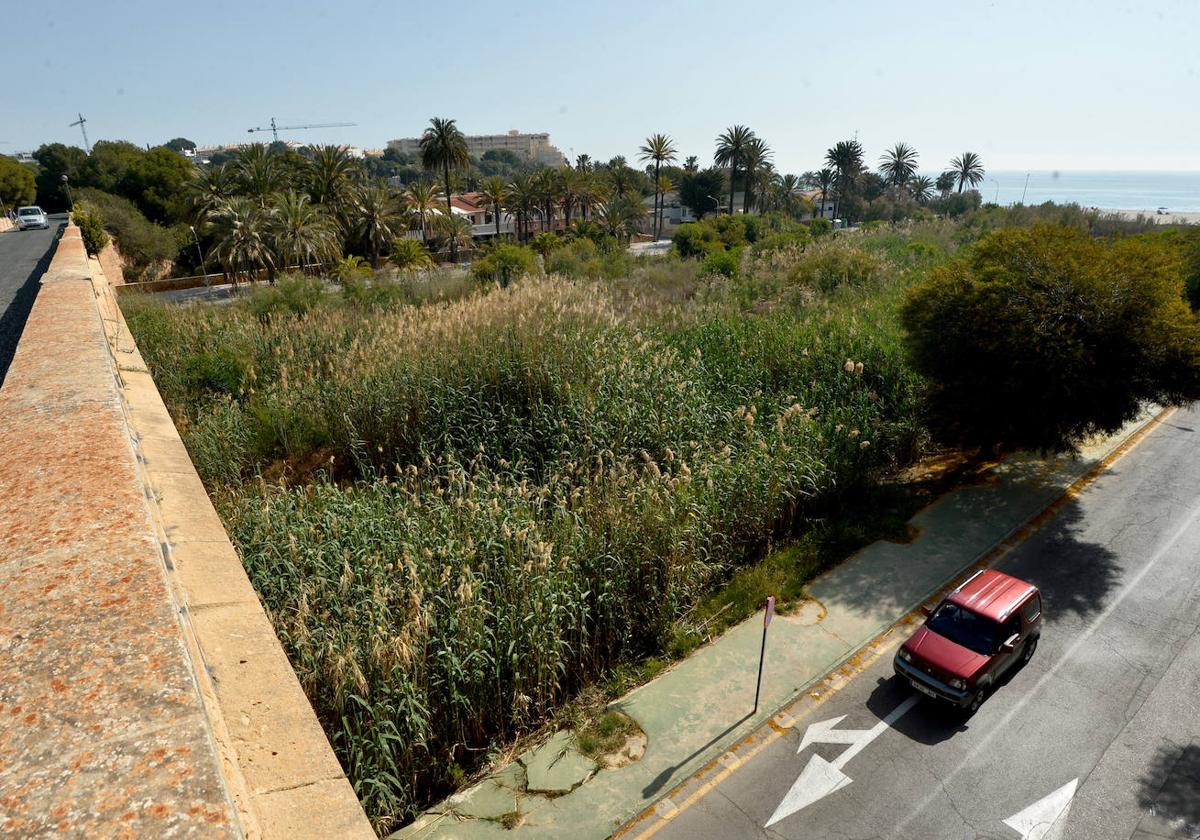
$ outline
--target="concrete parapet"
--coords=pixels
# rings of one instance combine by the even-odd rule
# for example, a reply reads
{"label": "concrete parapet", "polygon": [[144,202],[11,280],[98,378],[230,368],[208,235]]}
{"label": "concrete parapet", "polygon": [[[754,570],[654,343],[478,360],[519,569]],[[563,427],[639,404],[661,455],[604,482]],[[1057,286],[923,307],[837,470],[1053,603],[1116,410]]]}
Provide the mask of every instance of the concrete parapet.
{"label": "concrete parapet", "polygon": [[0,394],[0,741],[0,833],[6,836],[371,838],[375,837],[308,703],[146,370],[98,262],[87,258],[77,228],[68,225],[51,262]]}

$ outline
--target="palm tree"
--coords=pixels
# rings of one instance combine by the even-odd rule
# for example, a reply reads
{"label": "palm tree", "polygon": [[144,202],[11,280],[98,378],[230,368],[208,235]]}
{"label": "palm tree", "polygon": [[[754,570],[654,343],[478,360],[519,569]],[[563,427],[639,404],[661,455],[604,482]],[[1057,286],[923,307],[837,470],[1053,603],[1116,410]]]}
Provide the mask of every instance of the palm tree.
{"label": "palm tree", "polygon": [[800,187],[799,178],[793,174],[787,174],[777,177],[774,185],[777,196],[776,203],[780,209],[791,215],[795,215],[796,203],[796,194]]}
{"label": "palm tree", "polygon": [[821,199],[820,208],[821,216],[824,217],[825,207],[828,194],[835,184],[836,178],[836,172],[832,169],[827,167],[820,170],[816,173],[816,184],[821,191]]}
{"label": "palm tree", "polygon": [[956,173],[952,171],[944,171],[936,178],[936,189],[944,196],[954,189],[957,178]]}
{"label": "palm tree", "polygon": [[593,168],[591,157],[587,154],[581,154],[577,156],[575,167],[578,172],[591,172]]}
{"label": "palm tree", "polygon": [[331,262],[341,257],[341,249],[334,224],[321,209],[310,202],[308,195],[290,190],[279,196],[270,219],[270,228],[272,248],[277,266],[282,270],[296,264],[304,271],[309,264]]}
{"label": "palm tree", "polygon": [[312,157],[306,161],[305,170],[308,193],[314,203],[324,205],[330,208],[340,208],[352,199],[354,183],[361,178],[362,171],[361,164],[350,155],[345,146],[321,145],[312,148]]}
{"label": "palm tree", "polygon": [[585,221],[587,220],[591,209],[598,204],[603,203],[605,192],[602,184],[593,171],[581,172],[575,188],[575,198]]}
{"label": "palm tree", "polygon": [[241,150],[234,164],[234,169],[240,192],[258,201],[260,207],[266,207],[273,195],[286,187],[287,174],[280,162],[279,156],[260,143],[255,143]]}
{"label": "palm tree", "polygon": [[486,204],[490,206],[495,220],[496,241],[498,241],[501,234],[501,215],[503,211],[503,206],[508,196],[508,191],[504,182],[498,175],[484,178],[480,186],[480,193],[484,199]]}
{"label": "palm tree", "polygon": [[661,197],[657,214],[656,239],[661,238],[665,212],[665,198],[667,194],[673,191],[676,187],[668,175],[662,174],[657,178],[656,187],[657,191]]}
{"label": "palm tree", "polygon": [[201,169],[196,179],[187,185],[189,210],[190,217],[197,222],[203,222],[235,195],[237,186],[232,168],[223,163],[206,169]]}
{"label": "palm tree", "polygon": [[216,242],[210,251],[220,263],[225,273],[231,275],[235,288],[242,272],[248,273],[250,280],[254,279],[259,269],[266,268],[272,280],[275,264],[270,243],[270,213],[251,199],[241,196],[237,196],[228,200],[212,214],[210,221]]}
{"label": "palm tree", "polygon": [[540,171],[533,176],[532,184],[536,197],[541,218],[541,228],[546,231],[553,230],[554,212],[555,206],[560,194],[559,183],[554,170],[547,168]]}
{"label": "palm tree", "polygon": [[[744,183],[743,214],[748,213],[751,204],[755,202],[755,193],[764,194],[765,190],[761,189],[762,185],[759,181],[760,175],[765,172],[772,172],[770,160],[772,153],[770,149],[762,139],[754,135],[747,144],[744,159],[745,172],[744,177]],[[766,183],[771,182],[768,176]]]}
{"label": "palm tree", "polygon": [[438,237],[446,240],[452,253],[461,245],[468,246],[473,242],[473,230],[470,221],[465,217],[458,215],[439,215],[434,223],[434,230]]}
{"label": "palm tree", "polygon": [[404,272],[423,271],[433,267],[433,261],[426,247],[415,240],[407,238],[403,238],[395,240],[389,259],[397,269]]}
{"label": "palm tree", "polygon": [[661,217],[660,203],[662,196],[659,185],[662,164],[674,162],[678,153],[671,138],[665,134],[657,133],[648,137],[639,150],[639,161],[652,161],[654,166],[653,181],[655,189],[654,198],[654,239],[658,238],[660,233]]}
{"label": "palm tree", "polygon": [[430,220],[435,219],[440,213],[437,206],[439,197],[435,185],[430,182],[421,180],[410,184],[401,197],[402,204],[410,217],[419,223],[423,241],[427,241]]}
{"label": "palm tree", "polygon": [[515,213],[518,229],[518,240],[523,241],[528,237],[528,225],[530,217],[537,205],[537,197],[531,176],[524,174],[518,174],[508,186],[506,199],[510,212]]}
{"label": "palm tree", "polygon": [[901,187],[916,173],[918,157],[916,150],[903,142],[898,142],[894,147],[886,151],[881,157],[880,172],[888,183],[896,187]]}
{"label": "palm tree", "polygon": [[[470,166],[470,158],[465,138],[453,119],[431,118],[429,127],[420,139],[420,146],[422,165],[428,171],[441,171],[446,189],[446,212],[448,217],[453,215],[451,198],[452,190],[450,179],[450,171],[464,169]],[[452,238],[450,254],[451,262],[455,262],[457,255],[457,245]]]}
{"label": "palm tree", "polygon": [[719,166],[727,166],[731,168],[728,213],[733,214],[734,187],[739,167],[743,162],[748,145],[754,137],[753,133],[747,126],[735,125],[719,135],[716,141],[717,147],[714,157],[715,164]]}
{"label": "palm tree", "polygon": [[958,187],[957,191],[961,193],[964,185],[968,184],[973,188],[984,180],[985,170],[980,157],[974,152],[964,152],[961,156],[953,159],[950,164],[951,170],[955,175]]}
{"label": "palm tree", "polygon": [[850,141],[840,141],[827,151],[825,161],[836,173],[836,190],[835,217],[840,217],[843,199],[851,192],[855,181],[863,168],[863,148],[857,140]]}
{"label": "palm tree", "polygon": [[934,181],[928,177],[924,176],[917,176],[908,181],[908,189],[914,200],[922,204],[926,203],[931,197],[934,189]]}
{"label": "palm tree", "polygon": [[366,186],[359,192],[356,211],[358,219],[357,233],[369,249],[372,269],[379,269],[381,255],[401,229],[403,216],[397,198],[385,184],[375,183]]}
{"label": "palm tree", "polygon": [[683,167],[684,171],[691,173],[699,172],[698,157],[694,155],[690,155],[685,159]]}
{"label": "palm tree", "polygon": [[646,216],[645,208],[642,202],[630,197],[617,197],[597,210],[597,220],[605,231],[619,240],[626,240],[636,231],[638,223]]}

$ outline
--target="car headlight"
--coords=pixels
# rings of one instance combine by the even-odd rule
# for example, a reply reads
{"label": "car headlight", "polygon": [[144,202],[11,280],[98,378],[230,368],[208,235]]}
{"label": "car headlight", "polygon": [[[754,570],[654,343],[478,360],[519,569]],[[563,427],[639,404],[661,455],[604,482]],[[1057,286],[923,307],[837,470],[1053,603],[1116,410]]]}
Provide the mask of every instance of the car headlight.
{"label": "car headlight", "polygon": [[966,684],[965,680],[958,678],[952,678],[948,681],[948,685],[952,688],[960,690],[964,690],[966,688]]}
{"label": "car headlight", "polygon": [[910,653],[907,649],[903,647],[899,649],[898,654],[899,658],[907,662],[911,662],[912,657]]}

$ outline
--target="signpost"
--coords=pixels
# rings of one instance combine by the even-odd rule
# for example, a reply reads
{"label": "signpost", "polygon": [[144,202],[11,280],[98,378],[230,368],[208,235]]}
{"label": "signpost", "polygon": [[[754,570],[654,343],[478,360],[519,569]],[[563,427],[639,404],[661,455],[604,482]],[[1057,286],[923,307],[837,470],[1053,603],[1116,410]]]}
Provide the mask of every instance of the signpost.
{"label": "signpost", "polygon": [[775,605],[775,599],[772,594],[767,600],[764,613],[762,643],[760,653],[760,663],[759,663],[753,714],[757,713],[759,702],[763,664],[765,656],[765,646],[767,635],[767,629],[772,619]]}

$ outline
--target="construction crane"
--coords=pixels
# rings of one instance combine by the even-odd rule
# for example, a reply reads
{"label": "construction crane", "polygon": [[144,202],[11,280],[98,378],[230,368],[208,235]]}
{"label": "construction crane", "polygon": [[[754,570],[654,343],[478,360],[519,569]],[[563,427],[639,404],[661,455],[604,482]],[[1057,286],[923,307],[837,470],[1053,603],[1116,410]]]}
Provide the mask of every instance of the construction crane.
{"label": "construction crane", "polygon": [[69,127],[80,126],[86,151],[90,155],[90,147],[85,127],[86,119],[79,112],[77,121],[70,123]]}
{"label": "construction crane", "polygon": [[338,127],[351,127],[357,124],[353,122],[342,122],[288,126],[277,126],[274,117],[271,117],[270,128],[258,127],[247,129],[248,133],[262,132],[271,131],[274,143],[279,141],[278,131],[282,130],[286,131]]}

